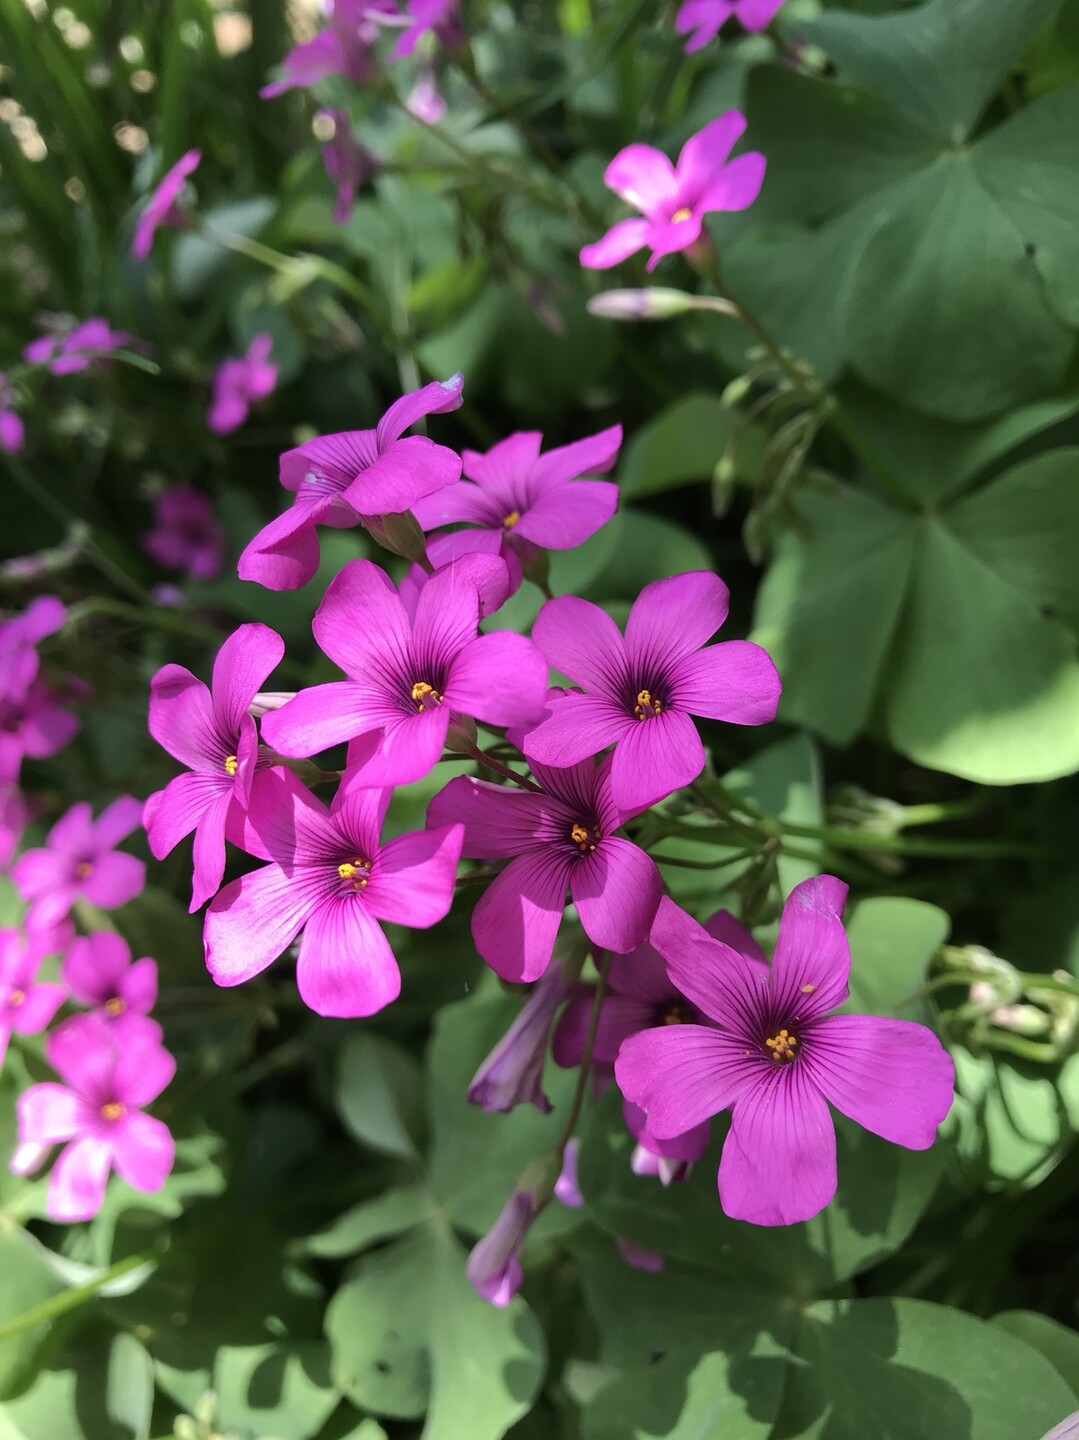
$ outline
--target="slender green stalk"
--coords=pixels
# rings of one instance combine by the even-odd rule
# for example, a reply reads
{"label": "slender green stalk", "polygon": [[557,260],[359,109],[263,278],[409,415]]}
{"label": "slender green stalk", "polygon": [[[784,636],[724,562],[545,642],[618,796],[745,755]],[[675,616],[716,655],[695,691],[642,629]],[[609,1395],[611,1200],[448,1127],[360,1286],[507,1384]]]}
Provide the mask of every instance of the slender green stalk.
{"label": "slender green stalk", "polygon": [[53,1320],[93,1299],[104,1286],[142,1266],[155,1263],[157,1255],[147,1251],[130,1256],[114,1264],[93,1279],[81,1285],[68,1288],[0,1325],[0,1344],[39,1324]]}

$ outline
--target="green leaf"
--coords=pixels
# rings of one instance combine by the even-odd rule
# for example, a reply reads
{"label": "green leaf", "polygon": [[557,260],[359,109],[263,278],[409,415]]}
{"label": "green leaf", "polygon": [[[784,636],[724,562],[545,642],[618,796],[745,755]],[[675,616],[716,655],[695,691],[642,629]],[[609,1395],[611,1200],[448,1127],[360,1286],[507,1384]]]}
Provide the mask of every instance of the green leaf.
{"label": "green leaf", "polygon": [[272,1436],[274,1440],[312,1440],[337,1406],[340,1397],[329,1376],[329,1353],[325,1342],[305,1342],[293,1344],[269,1344],[245,1347],[224,1346],[215,1355],[212,1386],[218,1397],[216,1429],[236,1433],[240,1440],[258,1440]]}
{"label": "green leaf", "polygon": [[1037,1440],[1075,1406],[1073,1394],[1047,1361],[1033,1349],[990,1324],[952,1308],[915,1300],[864,1299],[821,1303],[810,1308],[800,1324],[796,1352],[799,1363],[791,1364],[783,1405],[774,1434],[777,1440],[850,1440],[887,1433],[889,1440],[925,1440],[929,1437],[975,1437],[979,1440]]}
{"label": "green leaf", "polygon": [[606,528],[614,532],[604,568],[585,588],[575,583],[567,587],[574,593],[584,593],[588,598],[603,601],[618,599],[635,600],[644,584],[670,575],[696,569],[711,569],[713,563],[710,550],[684,526],[657,515],[626,506]]}
{"label": "green leaf", "polygon": [[353,1033],[340,1051],[335,1089],[335,1104],[344,1124],[356,1138],[373,1149],[404,1159],[417,1159],[422,1144],[423,1128],[423,1081],[419,1066],[407,1051],[390,1041],[370,1032],[360,1030]]}
{"label": "green leaf", "polygon": [[690,394],[669,405],[645,426],[638,430],[625,446],[618,474],[619,491],[626,498],[656,493],[711,476],[738,419],[736,414],[722,405],[716,395]]}
{"label": "green leaf", "polygon": [[946,1124],[960,1156],[970,1168],[972,1179],[984,1183],[986,1179],[1029,1188],[1039,1183],[1055,1165],[1072,1134],[1057,1086],[1045,1069],[991,1054],[975,1057],[959,1046],[952,1052],[956,1067],[957,1102]]}
{"label": "green leaf", "polygon": [[1079,1334],[1042,1314],[1024,1310],[1013,1310],[998,1313],[992,1317],[992,1323],[1004,1329],[1044,1356],[1070,1387],[1075,1395],[1079,1398]]}
{"label": "green leaf", "polygon": [[[0,1326],[15,1325],[25,1316],[33,1314],[37,1307],[63,1293],[65,1288],[23,1241],[21,1232],[15,1229],[0,1229],[0,1265],[4,1278],[0,1293]],[[26,1377],[36,1353],[49,1332],[49,1322],[45,1320],[21,1326],[10,1338],[0,1342],[0,1394],[7,1394]]]}
{"label": "green leaf", "polygon": [[479,1299],[464,1274],[464,1252],[448,1230],[429,1225],[358,1262],[332,1300],[326,1313],[326,1332],[331,1346],[333,1380],[357,1406],[396,1418],[416,1418],[427,1412],[422,1440],[497,1440],[529,1407],[543,1375],[543,1339],[532,1314],[519,1298],[501,1310]]}
{"label": "green leaf", "polygon": [[175,239],[171,255],[173,287],[179,299],[185,301],[197,300],[227,265],[234,262],[233,252],[213,236],[213,231],[255,239],[264,228],[276,209],[276,200],[268,196],[260,196],[216,206],[203,212],[202,218],[206,233],[195,230],[182,232]]}
{"label": "green leaf", "polygon": [[425,1187],[391,1188],[371,1200],[361,1202],[338,1217],[328,1226],[296,1244],[300,1253],[323,1258],[338,1258],[356,1255],[378,1241],[390,1238],[433,1218],[437,1208],[436,1203]]}
{"label": "green leaf", "polygon": [[897,896],[866,899],[856,906],[847,924],[852,957],[849,1000],[842,1008],[850,1012],[892,1016],[925,1023],[929,1017],[927,1002],[920,996],[933,955],[947,937],[951,923],[946,913],[937,907],[915,899]]}
{"label": "green leaf", "polygon": [[152,1361],[144,1346],[132,1335],[124,1333],[116,1335],[110,1347],[107,1373],[105,1381],[105,1405],[110,1417],[135,1440],[149,1440],[154,1398],[154,1378]]}

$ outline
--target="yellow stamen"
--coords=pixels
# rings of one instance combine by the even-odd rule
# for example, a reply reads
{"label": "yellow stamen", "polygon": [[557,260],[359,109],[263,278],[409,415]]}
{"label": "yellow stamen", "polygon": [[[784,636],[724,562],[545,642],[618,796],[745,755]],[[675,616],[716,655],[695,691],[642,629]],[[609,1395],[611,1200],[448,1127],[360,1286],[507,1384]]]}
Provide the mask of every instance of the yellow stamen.
{"label": "yellow stamen", "polygon": [[339,863],[338,870],[339,877],[343,880],[352,882],[352,888],[358,891],[367,885],[371,866],[370,861],[361,857],[355,857],[352,861]]}
{"label": "yellow stamen", "polygon": [[642,721],[652,716],[657,716],[663,712],[663,703],[659,698],[654,698],[649,690],[643,689],[637,694],[634,712],[638,720]]}
{"label": "yellow stamen", "polygon": [[108,1015],[115,1018],[121,1015],[126,1009],[126,1002],[121,997],[115,996],[106,1001],[104,1008]]}
{"label": "yellow stamen", "polygon": [[13,1008],[17,1008],[25,1002],[26,998],[25,990],[20,989],[13,989],[8,996],[8,1005]]}
{"label": "yellow stamen", "polygon": [[779,1031],[776,1036],[767,1038],[765,1042],[766,1047],[772,1052],[771,1057],[775,1062],[790,1062],[796,1058],[795,1050],[798,1043],[797,1038],[784,1028]]}
{"label": "yellow stamen", "polygon": [[671,223],[680,223],[688,219],[692,218],[692,210],[687,207],[682,207],[671,215]]}
{"label": "yellow stamen", "polygon": [[516,510],[512,510],[503,519],[502,524],[505,529],[512,529],[519,521],[521,517],[520,512]]}
{"label": "yellow stamen", "polygon": [[430,697],[431,704],[442,704],[442,695],[426,682],[418,681],[413,684],[411,691],[411,698],[417,705],[418,711],[423,712],[427,708],[424,702]]}
{"label": "yellow stamen", "polygon": [[238,768],[238,756],[234,754],[227,757],[224,761],[224,768],[227,774],[232,778],[236,775]]}
{"label": "yellow stamen", "polygon": [[815,984],[806,984],[801,987],[801,993],[808,995],[814,993],[815,989],[817,988]]}
{"label": "yellow stamen", "polygon": [[115,1121],[125,1114],[126,1108],[123,1104],[114,1101],[108,1102],[101,1107],[100,1113],[103,1118],[109,1121]]}
{"label": "yellow stamen", "polygon": [[594,851],[601,836],[595,828],[591,829],[578,822],[572,826],[570,834],[571,839],[583,853]]}
{"label": "yellow stamen", "polygon": [[78,862],[75,868],[75,876],[79,879],[86,879],[91,875],[93,868],[92,864],[88,861]]}

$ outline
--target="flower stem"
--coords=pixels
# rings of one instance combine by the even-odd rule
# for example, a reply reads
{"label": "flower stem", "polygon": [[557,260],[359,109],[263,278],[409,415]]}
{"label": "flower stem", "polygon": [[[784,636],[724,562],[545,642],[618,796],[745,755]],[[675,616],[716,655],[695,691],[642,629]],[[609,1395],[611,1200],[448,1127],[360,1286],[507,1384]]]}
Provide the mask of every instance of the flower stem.
{"label": "flower stem", "polygon": [[501,775],[521,787],[537,793],[542,793],[542,787],[480,749],[476,746],[471,746],[465,753],[474,760]]}
{"label": "flower stem", "polygon": [[610,951],[602,951],[597,958],[598,979],[575,1090],[568,1115],[555,1147],[556,1152],[560,1159],[564,1156],[565,1148],[573,1137],[583,1105],[588,1085],[602,1007],[606,995],[612,956]]}

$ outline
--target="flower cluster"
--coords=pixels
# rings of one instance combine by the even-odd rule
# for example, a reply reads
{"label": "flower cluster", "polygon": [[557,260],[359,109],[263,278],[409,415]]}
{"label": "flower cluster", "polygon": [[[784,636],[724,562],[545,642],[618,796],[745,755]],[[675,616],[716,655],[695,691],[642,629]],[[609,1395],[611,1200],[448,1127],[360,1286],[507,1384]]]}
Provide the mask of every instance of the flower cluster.
{"label": "flower cluster", "polygon": [[31,807],[17,785],[21,761],[54,756],[76,735],[80,721],[65,705],[66,694],[43,674],[38,645],[61,628],[66,614],[59,600],[44,595],[22,614],[0,622],[0,762],[4,783],[0,859],[25,907],[19,926],[0,929],[0,1066],[14,1037],[35,1036],[49,1028],[65,1005],[72,1010],[45,1037],[45,1058],[63,1082],[31,1084],[18,1099],[18,1147],[11,1163],[16,1173],[27,1174],[41,1166],[55,1145],[64,1145],[50,1176],[45,1211],[54,1221],[89,1219],[100,1209],[110,1168],[141,1191],[160,1190],[173,1164],[173,1140],[166,1126],[143,1110],[170,1081],[175,1065],[162,1043],[162,1030],[149,1014],[157,997],[157,965],[150,957],[134,960],[121,935],[100,927],[97,911],[117,909],[140,894],[145,882],[145,863],[117,847],[141,825],[143,803],[126,795],[111,802],[96,819],[88,803],[75,804],[51,826],[43,845],[15,853]]}

